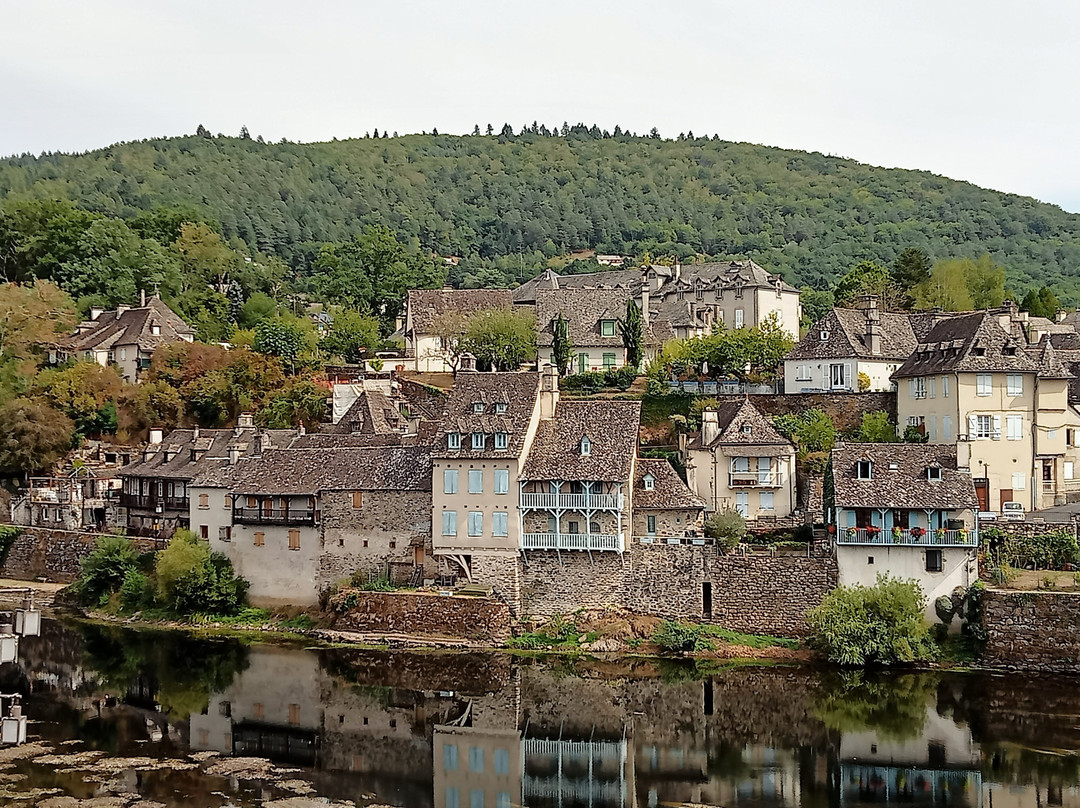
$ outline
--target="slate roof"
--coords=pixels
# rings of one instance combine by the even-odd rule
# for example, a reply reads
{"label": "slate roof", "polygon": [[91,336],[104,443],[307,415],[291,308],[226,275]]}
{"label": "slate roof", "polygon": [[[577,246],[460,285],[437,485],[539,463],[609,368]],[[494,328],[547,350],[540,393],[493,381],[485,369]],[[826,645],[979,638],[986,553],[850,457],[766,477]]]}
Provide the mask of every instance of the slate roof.
{"label": "slate roof", "polygon": [[329,427],[326,431],[338,434],[386,435],[400,433],[400,427],[404,420],[400,412],[388,396],[383,393],[372,390],[366,390],[360,392],[355,400],[336,425]]}
{"label": "slate roof", "polygon": [[[456,377],[454,387],[448,396],[438,432],[435,438],[433,455],[442,458],[495,458],[520,457],[524,447],[526,432],[535,408],[540,387],[541,374],[528,372],[459,372]],[[487,435],[484,450],[472,450],[471,435],[474,431]],[[495,450],[493,434],[499,432],[508,433],[508,449]],[[453,432],[461,434],[461,449],[455,450],[448,449],[447,434]],[[497,414],[495,405],[500,402],[506,405],[505,413]],[[473,411],[476,403],[483,404],[483,412],[478,414]]]}
{"label": "slate roof", "polygon": [[468,290],[446,289],[436,290],[410,290],[407,297],[408,325],[415,334],[429,334],[433,333],[435,323],[440,316],[451,311],[459,311],[467,315],[481,311],[499,309],[510,309],[513,303],[513,296],[509,289],[474,289]]}
{"label": "slate roof", "polygon": [[[297,435],[296,430],[258,430],[254,428],[200,429],[196,439],[194,429],[176,429],[167,434],[160,444],[148,446],[140,459],[126,466],[120,471],[119,476],[184,480],[190,481],[194,485],[216,487],[219,470],[228,465],[229,451],[232,447],[239,449],[242,457],[252,455],[256,448],[256,434],[261,431],[268,440],[263,446],[287,446]],[[192,460],[192,450],[196,450],[196,459]]]}
{"label": "slate roof", "polygon": [[[977,509],[978,502],[971,474],[957,470],[956,445],[891,443],[883,444],[839,443],[831,453],[836,506],[842,508]],[[871,480],[858,480],[856,463],[864,458],[871,461]],[[933,464],[942,468],[942,478],[939,482],[927,479],[927,468]]]}
{"label": "slate roof", "polygon": [[314,494],[328,490],[431,491],[431,452],[425,447],[384,447],[319,449],[276,449],[266,452],[260,457],[247,458],[228,468],[226,480],[229,488],[239,494],[260,495],[293,495]]}
{"label": "slate roof", "polygon": [[[553,419],[541,421],[520,477],[525,480],[568,480],[625,482],[629,480],[637,450],[641,403],[637,401],[600,400],[584,401],[560,400]],[[592,449],[588,455],[582,455],[580,449],[582,436],[588,436]]]}
{"label": "slate roof", "polygon": [[[753,447],[762,455],[785,456],[795,453],[795,446],[776,430],[767,417],[750,402],[749,397],[740,399],[724,401],[716,407],[718,425],[718,435],[706,445],[703,441],[701,432],[693,434],[687,448],[712,450],[721,447]],[[763,451],[763,447],[773,447],[774,452]]]}
{"label": "slate roof", "polygon": [[[661,458],[637,458],[636,463],[633,497],[633,507],[648,510],[685,509],[704,509],[706,503],[686,486],[668,460]],[[653,490],[645,489],[644,479],[647,474],[654,478]]]}
{"label": "slate roof", "polygon": [[537,293],[536,307],[539,347],[552,346],[554,335],[554,323],[560,313],[567,319],[570,341],[574,347],[604,347],[623,348],[623,340],[616,325],[612,336],[602,336],[600,320],[618,320],[625,315],[626,300],[631,296],[624,290],[578,289],[543,290]]}
{"label": "slate roof", "polygon": [[1000,311],[980,311],[946,317],[937,322],[920,342],[911,356],[894,374],[895,378],[922,376],[946,372],[1036,372],[1040,369],[1038,356],[1027,344],[1025,336],[1004,328],[999,321]]}
{"label": "slate roof", "polygon": [[[852,358],[906,360],[916,348],[917,338],[911,322],[911,316],[905,313],[879,312],[881,350],[879,354],[872,354],[866,341],[866,312],[861,309],[834,309],[816,323],[784,358],[788,360],[814,360]],[[827,339],[821,340],[822,333],[827,334]]]}
{"label": "slate roof", "polygon": [[[146,306],[105,311],[94,320],[80,324],[79,332],[60,339],[55,344],[58,349],[72,353],[94,350],[106,350],[118,346],[134,345],[146,352],[151,352],[160,345],[183,341],[190,341],[194,335],[194,330],[155,295],[148,300]],[[160,326],[160,334],[154,335],[152,331],[154,325]]]}

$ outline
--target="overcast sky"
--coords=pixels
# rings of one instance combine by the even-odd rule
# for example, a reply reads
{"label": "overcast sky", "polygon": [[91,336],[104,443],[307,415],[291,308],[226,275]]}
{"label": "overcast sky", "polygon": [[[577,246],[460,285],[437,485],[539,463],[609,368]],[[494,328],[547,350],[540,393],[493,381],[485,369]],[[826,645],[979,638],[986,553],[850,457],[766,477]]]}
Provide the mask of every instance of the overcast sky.
{"label": "overcast sky", "polygon": [[162,0],[32,1],[4,4],[0,56],[0,154],[98,148],[118,141],[194,132],[197,124],[232,135],[246,124],[254,137],[311,141],[361,136],[369,130],[469,132],[475,124],[584,122],[673,136],[681,131],[841,155],[877,165],[924,169],[996,189],[1028,195],[1080,212],[1077,81],[1080,76],[1080,2],[916,0],[902,3],[867,0],[664,2],[561,0],[538,2],[325,2]]}

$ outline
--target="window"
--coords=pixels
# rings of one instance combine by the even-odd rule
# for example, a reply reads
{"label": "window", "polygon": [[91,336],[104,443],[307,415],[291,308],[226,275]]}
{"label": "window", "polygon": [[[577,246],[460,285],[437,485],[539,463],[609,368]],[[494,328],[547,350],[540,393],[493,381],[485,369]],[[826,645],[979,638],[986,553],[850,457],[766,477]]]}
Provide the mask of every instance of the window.
{"label": "window", "polygon": [[1023,395],[1023,374],[1007,374],[1006,379],[1007,395],[1012,396],[1018,396]]}
{"label": "window", "polygon": [[[207,540],[209,536],[208,531],[208,525],[200,525],[200,535],[202,539]],[[59,515],[59,508],[58,513]]]}
{"label": "window", "polygon": [[201,509],[209,509],[209,495],[204,493],[198,495],[198,507]]}
{"label": "window", "polygon": [[508,447],[508,433],[504,432],[496,432],[494,435],[494,448],[497,450],[506,450]]}
{"label": "window", "polygon": [[951,416],[945,414],[942,418],[941,438],[945,442],[951,442],[952,438],[952,429]]}
{"label": "window", "polygon": [[126,348],[121,348],[120,351],[120,357],[121,361],[126,361]]}
{"label": "window", "polygon": [[921,399],[926,397],[926,377],[914,377],[909,380],[910,397],[917,399]]}
{"label": "window", "polygon": [[940,481],[942,478],[942,469],[938,466],[929,466],[927,469],[927,479],[930,481]]}
{"label": "window", "polygon": [[943,568],[943,554],[941,549],[929,549],[926,551],[925,568],[927,572],[941,572]]}
{"label": "window", "polygon": [[442,535],[447,536],[457,536],[457,512],[452,510],[442,511]]}
{"label": "window", "polygon": [[508,494],[508,486],[509,474],[508,469],[494,469],[494,494]]}
{"label": "window", "polygon": [[292,725],[298,725],[300,722],[300,706],[297,704],[289,704],[288,709],[288,723]]}
{"label": "window", "polygon": [[611,337],[615,336],[615,321],[606,319],[601,321],[601,336]]}
{"label": "window", "polygon": [[231,526],[219,526],[219,540],[226,542],[231,542]]}
{"label": "window", "polygon": [[1019,441],[1023,439],[1023,415],[1009,415],[1005,416],[1007,439],[1011,441]]}
{"label": "window", "polygon": [[759,492],[759,509],[763,511],[774,511],[774,493],[770,491],[771,492]]}
{"label": "window", "polygon": [[461,437],[460,433],[447,433],[447,443],[448,449],[455,450],[460,449],[461,441]]}
{"label": "window", "polygon": [[1075,445],[1074,440],[1074,429],[1066,429],[1066,446],[1071,447]]}
{"label": "window", "polygon": [[263,719],[265,716],[265,712],[263,703],[259,702],[253,703],[253,716],[258,719]]}
{"label": "window", "polygon": [[971,415],[969,418],[969,427],[970,437],[977,439],[984,438],[1000,439],[1001,435],[1001,415]]}
{"label": "window", "polygon": [[454,787],[446,787],[445,804],[446,808],[461,808],[460,801],[460,793],[458,788]]}
{"label": "window", "polygon": [[254,533],[253,540],[254,538],[253,545],[259,547],[264,546],[265,542],[265,536],[264,532],[259,531]]}
{"label": "window", "polygon": [[227,494],[223,499],[223,505],[225,509],[231,509],[233,504],[232,500],[232,496]]}
{"label": "window", "polygon": [[749,517],[749,492],[736,492],[736,502],[735,509],[744,519]]}
{"label": "window", "polygon": [[992,393],[992,375],[987,373],[981,373],[976,375],[976,395],[981,397],[990,396]]}
{"label": "window", "polygon": [[485,808],[485,792],[481,789],[471,789],[470,791],[469,808]]}
{"label": "window", "polygon": [[483,450],[485,444],[484,437],[484,433],[480,432],[473,432],[471,438],[471,447],[475,450]]}
{"label": "window", "polygon": [[655,478],[650,474],[646,474],[643,479],[644,490],[650,491],[654,490]]}
{"label": "window", "polygon": [[847,364],[830,364],[830,384],[832,388],[847,388],[849,375]]}
{"label": "window", "polygon": [[458,493],[458,482],[459,472],[455,469],[445,469],[443,473],[443,486],[445,494],[454,494]]}
{"label": "window", "polygon": [[587,436],[583,436],[580,443],[580,454],[583,456],[589,456],[591,453],[591,442]]}
{"label": "window", "polygon": [[484,411],[484,404],[481,402],[473,402],[473,412],[476,414],[482,414]]}
{"label": "window", "polygon": [[588,371],[589,367],[589,357],[586,352],[578,353],[578,369],[580,373],[584,373]]}
{"label": "window", "polygon": [[456,744],[444,744],[443,751],[443,766],[445,771],[453,771],[457,770],[458,764],[458,748]]}
{"label": "window", "polygon": [[297,529],[290,529],[288,534],[289,546],[289,550],[300,550],[300,531]]}
{"label": "window", "polygon": [[1056,428],[1051,428],[1047,430],[1047,438],[1050,440],[1056,440],[1056,436],[1057,430]]}
{"label": "window", "polygon": [[828,330],[822,330],[819,335],[822,342],[828,341],[830,334]]}
{"label": "window", "polygon": [[258,504],[257,498],[253,496],[248,496],[247,501],[247,508],[257,508]]}
{"label": "window", "polygon": [[469,771],[475,773],[483,773],[484,769],[484,753],[483,747],[471,746],[469,750]]}
{"label": "window", "polygon": [[479,511],[470,511],[468,514],[468,535],[471,537],[479,537],[483,535],[483,513]]}
{"label": "window", "polygon": [[507,410],[507,402],[495,402],[495,414],[505,414]]}
{"label": "window", "polygon": [[810,365],[797,365],[796,376],[796,381],[809,381],[811,377]]}
{"label": "window", "polygon": [[483,469],[470,469],[468,472],[468,494],[479,494],[483,493]]}
{"label": "window", "polygon": [[856,475],[858,479],[872,479],[872,462],[869,460],[859,460],[856,464]]}
{"label": "window", "polygon": [[736,329],[744,327],[744,310],[740,308],[735,310],[734,315],[734,326]]}
{"label": "window", "polygon": [[352,494],[352,507],[355,509],[359,509],[363,507],[363,492],[359,491],[353,491]]}
{"label": "window", "polygon": [[510,793],[501,791],[496,793],[496,808],[511,808],[512,803]]}
{"label": "window", "polygon": [[492,536],[506,537],[508,534],[508,513],[504,511],[497,511],[492,514]]}
{"label": "window", "polygon": [[941,382],[942,398],[949,398],[949,376],[941,376]]}
{"label": "window", "polygon": [[603,353],[603,366],[605,370],[615,369],[616,364],[616,353]]}
{"label": "window", "polygon": [[1064,461],[1064,467],[1063,471],[1064,475],[1064,479],[1071,480],[1075,479],[1074,466],[1074,461]]}
{"label": "window", "polygon": [[647,524],[647,534],[650,536],[655,536],[657,531],[657,517],[651,514],[646,516]]}
{"label": "window", "polygon": [[1011,476],[1011,486],[1014,491],[1021,491],[1025,490],[1026,484],[1026,474],[1023,472],[1013,472]]}

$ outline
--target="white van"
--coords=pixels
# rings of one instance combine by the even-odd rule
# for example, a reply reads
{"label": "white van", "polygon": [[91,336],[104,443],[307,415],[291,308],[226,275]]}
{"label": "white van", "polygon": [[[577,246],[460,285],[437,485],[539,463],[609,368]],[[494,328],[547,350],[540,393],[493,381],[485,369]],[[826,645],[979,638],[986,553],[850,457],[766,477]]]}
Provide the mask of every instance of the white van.
{"label": "white van", "polygon": [[1025,521],[1025,513],[1023,504],[1016,501],[1007,501],[1002,504],[1002,509],[1001,516],[1003,520],[1010,521]]}

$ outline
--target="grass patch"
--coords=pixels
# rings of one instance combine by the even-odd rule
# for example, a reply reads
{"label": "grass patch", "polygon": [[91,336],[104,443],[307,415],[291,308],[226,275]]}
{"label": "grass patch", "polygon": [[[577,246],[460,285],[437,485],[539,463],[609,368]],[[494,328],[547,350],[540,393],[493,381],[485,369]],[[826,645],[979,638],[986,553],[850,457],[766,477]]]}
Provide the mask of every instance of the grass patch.
{"label": "grass patch", "polygon": [[760,648],[779,647],[791,649],[798,649],[799,641],[795,639],[777,637],[769,635],[748,634],[734,631],[715,625],[704,624],[698,627],[705,636],[719,640],[724,644],[747,646],[753,648]]}
{"label": "grass patch", "polygon": [[736,645],[759,649],[777,647],[796,649],[800,643],[796,640],[763,635],[749,634],[730,630],[717,625],[684,623],[669,620],[662,623],[653,634],[652,641],[663,651],[669,653],[688,653],[698,651],[715,650],[718,645]]}
{"label": "grass patch", "polygon": [[962,634],[948,634],[943,640],[938,641],[939,661],[964,665],[973,664],[978,661],[980,646],[976,640],[969,636]]}
{"label": "grass patch", "polygon": [[689,416],[692,396],[680,394],[673,394],[669,395],[659,396],[646,395],[642,400],[641,420],[644,425],[654,426],[667,423],[673,415]]}
{"label": "grass patch", "polygon": [[506,644],[508,648],[518,650],[544,650],[548,649],[571,650],[579,648],[581,643],[581,635],[573,621],[557,614],[549,622],[532,632],[528,632],[509,639]]}

